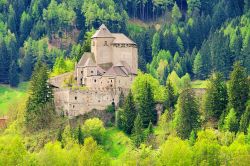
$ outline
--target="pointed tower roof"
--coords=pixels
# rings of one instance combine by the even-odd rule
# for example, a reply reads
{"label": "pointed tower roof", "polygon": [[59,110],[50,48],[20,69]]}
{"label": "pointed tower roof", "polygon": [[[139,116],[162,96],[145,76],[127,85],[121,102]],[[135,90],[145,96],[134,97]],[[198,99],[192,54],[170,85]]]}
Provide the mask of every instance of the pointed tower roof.
{"label": "pointed tower roof", "polygon": [[93,38],[114,38],[112,34],[104,24],[102,24],[92,37]]}

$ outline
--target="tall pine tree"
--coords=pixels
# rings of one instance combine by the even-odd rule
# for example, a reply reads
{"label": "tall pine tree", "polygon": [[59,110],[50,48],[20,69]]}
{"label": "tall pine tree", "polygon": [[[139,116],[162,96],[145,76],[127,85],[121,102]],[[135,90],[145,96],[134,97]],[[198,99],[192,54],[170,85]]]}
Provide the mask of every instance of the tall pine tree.
{"label": "tall pine tree", "polygon": [[234,68],[230,75],[229,87],[228,91],[229,97],[229,103],[232,108],[234,108],[235,111],[238,118],[242,115],[246,108],[246,103],[248,99],[249,91],[249,82],[247,76],[246,69],[240,65],[240,62],[236,62],[234,65]]}
{"label": "tall pine tree", "polygon": [[9,82],[10,86],[15,87],[17,87],[19,83],[18,67],[18,65],[16,61],[13,61],[10,66],[9,73]]}
{"label": "tall pine tree", "polygon": [[156,123],[157,119],[157,117],[155,107],[155,103],[154,99],[151,85],[147,82],[146,82],[144,86],[142,97],[140,102],[139,100],[139,113],[142,119],[143,125],[143,127],[147,128],[151,120],[152,123]]}
{"label": "tall pine tree", "polygon": [[189,138],[190,134],[192,131],[192,130],[196,131],[200,126],[199,114],[198,105],[196,100],[195,95],[192,89],[185,89],[187,90],[183,90],[178,99],[177,106],[177,110],[175,113],[175,115],[174,122],[177,133],[181,138],[185,139]]}
{"label": "tall pine tree", "polygon": [[127,134],[131,134],[133,127],[134,121],[136,117],[137,112],[136,109],[136,108],[133,97],[132,92],[130,91],[125,101],[123,108],[124,109],[123,116],[124,116],[123,119],[124,123],[123,121],[123,129]]}
{"label": "tall pine tree", "polygon": [[214,73],[210,78],[208,84],[207,83],[207,88],[205,96],[204,107],[206,113],[209,118],[212,117],[216,118],[218,120],[225,109],[226,109],[228,100],[227,89],[226,84],[221,73]]}
{"label": "tall pine tree", "polygon": [[33,129],[40,129],[47,126],[49,124],[53,114],[53,97],[52,90],[49,84],[48,83],[48,71],[47,66],[40,61],[38,61],[36,65],[31,79],[29,93],[29,97],[26,104],[26,114],[25,119],[27,126]]}
{"label": "tall pine tree", "polygon": [[133,139],[136,147],[139,147],[141,143],[142,143],[144,138],[143,127],[142,120],[140,114],[138,114],[134,122],[133,135]]}

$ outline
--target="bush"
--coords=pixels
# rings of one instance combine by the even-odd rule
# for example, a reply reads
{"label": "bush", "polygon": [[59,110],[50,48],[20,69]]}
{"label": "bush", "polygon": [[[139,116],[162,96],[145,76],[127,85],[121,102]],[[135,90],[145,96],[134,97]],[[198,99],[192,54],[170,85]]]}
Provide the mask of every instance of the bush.
{"label": "bush", "polygon": [[82,128],[83,133],[85,138],[88,137],[92,137],[99,143],[101,143],[103,141],[103,137],[105,132],[105,129],[103,123],[100,119],[96,118],[92,118],[94,119],[90,119],[86,120]]}

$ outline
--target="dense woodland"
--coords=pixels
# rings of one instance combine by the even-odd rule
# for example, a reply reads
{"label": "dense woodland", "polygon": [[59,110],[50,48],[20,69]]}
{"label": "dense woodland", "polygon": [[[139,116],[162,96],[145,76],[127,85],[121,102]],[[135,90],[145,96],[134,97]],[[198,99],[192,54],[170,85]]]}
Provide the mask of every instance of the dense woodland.
{"label": "dense woodland", "polygon": [[[90,0],[0,0],[0,83],[16,87],[20,82],[29,81],[29,89],[26,97],[12,104],[8,112],[8,126],[0,132],[0,165],[132,165],[247,165],[250,159],[250,11],[250,0]],[[130,93],[126,97],[121,94],[117,109],[111,105],[104,111],[114,117],[107,123],[97,118],[91,118],[83,122],[78,119],[73,123],[68,121],[67,118],[56,114],[53,102],[53,92],[47,81],[51,77],[74,70],[74,65],[85,52],[90,51],[90,39],[94,32],[103,22],[113,32],[120,32],[126,34],[138,44],[140,70],[132,85]],[[193,80],[206,80],[205,91],[205,95],[199,95],[199,91],[192,86]],[[164,104],[164,111],[158,120],[155,108],[158,103]],[[64,82],[68,86],[72,86],[74,79]]]}

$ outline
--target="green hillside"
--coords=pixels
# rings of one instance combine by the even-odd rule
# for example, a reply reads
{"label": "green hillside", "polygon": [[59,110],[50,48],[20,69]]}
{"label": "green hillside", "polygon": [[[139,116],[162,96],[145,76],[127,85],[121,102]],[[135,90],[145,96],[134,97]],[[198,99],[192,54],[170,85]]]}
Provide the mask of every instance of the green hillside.
{"label": "green hillside", "polygon": [[0,116],[5,115],[7,113],[8,109],[11,105],[12,104],[24,98],[27,94],[28,83],[22,83],[17,87],[19,88],[12,88],[6,85],[1,85],[0,83]]}

